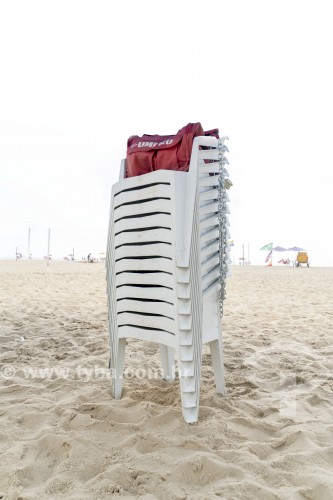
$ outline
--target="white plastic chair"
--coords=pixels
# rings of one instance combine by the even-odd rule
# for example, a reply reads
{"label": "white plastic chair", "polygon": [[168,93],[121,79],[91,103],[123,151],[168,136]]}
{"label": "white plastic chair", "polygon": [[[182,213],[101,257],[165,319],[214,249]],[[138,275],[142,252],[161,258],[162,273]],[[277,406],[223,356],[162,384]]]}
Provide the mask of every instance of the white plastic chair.
{"label": "white plastic chair", "polygon": [[[219,223],[218,214],[219,206],[218,187],[220,167],[219,160],[218,139],[211,137],[196,137],[193,142],[190,167],[188,172],[161,170],[135,177],[124,178],[125,160],[122,161],[119,181],[112,188],[107,256],[106,260],[110,346],[110,365],[113,383],[112,391],[115,398],[121,398],[126,338],[134,338],[159,343],[164,379],[174,380],[174,360],[176,355],[180,380],[183,415],[186,422],[191,423],[198,421],[202,344],[207,343],[210,348],[217,392],[224,395],[225,391],[219,295],[219,291],[228,270],[225,262],[220,270],[221,242],[229,238],[226,216],[223,227]],[[223,175],[227,174],[224,164],[228,161],[223,155]],[[227,194],[223,186],[223,203],[227,202]]]}

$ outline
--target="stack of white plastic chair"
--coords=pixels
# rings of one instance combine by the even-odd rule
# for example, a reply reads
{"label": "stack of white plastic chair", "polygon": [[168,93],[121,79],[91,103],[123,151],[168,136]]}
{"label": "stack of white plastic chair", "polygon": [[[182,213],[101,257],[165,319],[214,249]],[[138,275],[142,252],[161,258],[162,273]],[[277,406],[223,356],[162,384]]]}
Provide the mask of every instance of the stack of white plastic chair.
{"label": "stack of white plastic chair", "polygon": [[227,162],[225,140],[212,137],[196,137],[193,142],[190,167],[188,172],[161,170],[130,178],[124,178],[126,162],[122,161],[119,181],[113,186],[111,204],[106,265],[110,343],[110,366],[112,374],[112,391],[115,398],[121,398],[126,338],[134,338],[158,343],[160,347],[162,369],[166,380],[172,381],[175,377],[174,360],[176,356],[179,373],[183,414],[186,422],[191,423],[198,421],[200,383],[203,342],[210,346],[216,388],[219,393],[224,394],[223,354],[221,328],[221,316],[226,277],[228,273],[228,234],[226,178],[227,172],[225,166]]}

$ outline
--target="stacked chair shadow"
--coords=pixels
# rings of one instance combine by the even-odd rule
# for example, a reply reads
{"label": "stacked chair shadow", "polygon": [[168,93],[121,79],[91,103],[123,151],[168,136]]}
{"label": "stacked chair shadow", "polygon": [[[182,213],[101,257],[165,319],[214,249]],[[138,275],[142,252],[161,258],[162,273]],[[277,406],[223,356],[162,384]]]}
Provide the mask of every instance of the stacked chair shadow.
{"label": "stacked chair shadow", "polygon": [[224,297],[225,280],[228,273],[228,197],[225,187],[225,176],[229,175],[225,167],[227,162],[225,140],[212,137],[196,137],[193,142],[189,171],[159,170],[131,178],[124,178],[125,160],[121,163],[120,180],[112,188],[106,265],[110,346],[110,366],[112,374],[112,391],[115,398],[121,398],[126,338],[132,338],[159,343],[162,369],[165,379],[171,382],[175,379],[175,357],[177,362],[180,385],[183,416],[186,422],[193,423],[198,420],[202,351],[203,344],[209,344],[217,393],[225,394],[221,324],[221,301]]}

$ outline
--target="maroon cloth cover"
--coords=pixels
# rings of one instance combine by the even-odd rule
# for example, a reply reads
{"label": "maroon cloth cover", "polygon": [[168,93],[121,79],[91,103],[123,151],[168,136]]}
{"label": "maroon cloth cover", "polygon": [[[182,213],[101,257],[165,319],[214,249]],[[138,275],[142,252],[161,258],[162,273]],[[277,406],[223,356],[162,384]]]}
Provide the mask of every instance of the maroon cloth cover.
{"label": "maroon cloth cover", "polygon": [[218,129],[216,129],[205,132],[200,123],[189,123],[174,135],[168,135],[164,136],[156,135],[131,136],[128,140],[127,145],[127,158],[126,177],[131,177],[148,173],[159,169],[188,171],[190,162],[193,138],[197,136],[208,135],[218,137]]}

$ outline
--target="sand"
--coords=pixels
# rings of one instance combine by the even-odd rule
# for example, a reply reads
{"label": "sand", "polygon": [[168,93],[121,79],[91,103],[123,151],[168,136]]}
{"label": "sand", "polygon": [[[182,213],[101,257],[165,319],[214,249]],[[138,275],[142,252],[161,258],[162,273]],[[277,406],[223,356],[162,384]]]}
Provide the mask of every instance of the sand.
{"label": "sand", "polygon": [[129,378],[135,373],[153,372],[160,366],[157,345],[133,340],[128,342],[126,360],[128,376],[124,383],[123,398],[119,401],[112,400],[107,367],[109,355],[104,265],[53,261],[48,268],[45,262],[1,262],[0,267],[0,499],[107,499],[118,495],[126,498],[165,499],[333,499],[333,269],[235,267],[228,283],[223,324],[225,347],[227,397],[223,398],[215,393],[209,352],[204,348],[199,423],[187,425],[182,419],[178,381],[171,384],[159,379]]}

